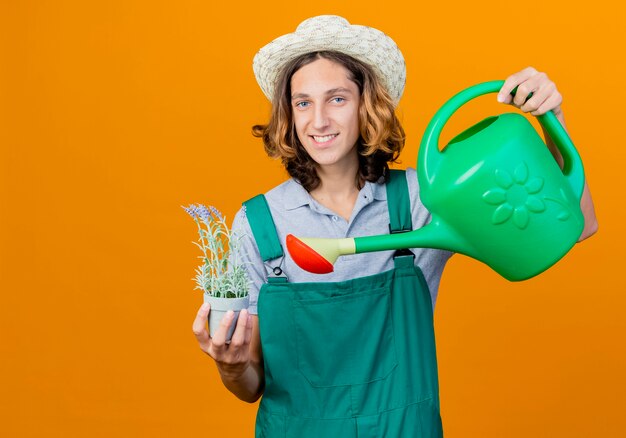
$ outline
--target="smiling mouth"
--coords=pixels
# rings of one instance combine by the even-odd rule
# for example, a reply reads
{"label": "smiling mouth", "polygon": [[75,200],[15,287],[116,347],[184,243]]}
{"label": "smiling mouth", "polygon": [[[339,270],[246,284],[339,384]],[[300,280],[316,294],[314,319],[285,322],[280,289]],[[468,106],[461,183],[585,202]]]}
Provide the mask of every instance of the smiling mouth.
{"label": "smiling mouth", "polygon": [[339,135],[340,134],[331,134],[329,135],[321,136],[317,136],[313,135],[311,136],[317,144],[318,143],[326,143],[330,141]]}

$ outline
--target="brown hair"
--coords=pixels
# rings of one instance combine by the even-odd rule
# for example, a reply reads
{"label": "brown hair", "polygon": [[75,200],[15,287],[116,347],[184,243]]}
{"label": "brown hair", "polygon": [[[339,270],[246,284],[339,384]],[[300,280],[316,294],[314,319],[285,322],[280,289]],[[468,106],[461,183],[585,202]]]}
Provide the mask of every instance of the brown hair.
{"label": "brown hair", "polygon": [[252,129],[254,137],[262,137],[267,154],[272,158],[280,158],[289,174],[300,182],[307,191],[315,189],[320,182],[316,169],[316,163],[310,157],[298,139],[292,115],[291,90],[291,78],[300,68],[320,58],[331,60],[345,67],[350,73],[350,79],[357,84],[361,96],[359,108],[359,122],[360,134],[357,147],[359,159],[359,173],[357,177],[357,186],[361,186],[362,180],[376,182],[382,177],[388,175],[388,163],[396,161],[405,143],[405,133],[395,114],[393,102],[383,85],[370,67],[348,55],[339,52],[327,51],[319,51],[302,55],[289,62],[280,73],[275,90],[270,120],[267,125],[255,125]]}

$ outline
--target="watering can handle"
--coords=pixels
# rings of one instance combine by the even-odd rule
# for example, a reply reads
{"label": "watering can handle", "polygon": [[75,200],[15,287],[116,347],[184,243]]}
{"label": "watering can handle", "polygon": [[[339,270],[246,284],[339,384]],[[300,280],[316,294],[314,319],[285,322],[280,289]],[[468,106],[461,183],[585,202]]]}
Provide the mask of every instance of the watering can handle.
{"label": "watering can handle", "polygon": [[[505,81],[499,80],[477,84],[460,92],[447,101],[437,112],[427,127],[420,146],[418,160],[422,165],[418,174],[420,178],[420,185],[432,183],[441,158],[442,153],[439,149],[439,139],[444,126],[453,114],[462,106],[471,100],[484,94],[497,93],[502,87]],[[538,121],[546,130],[562,154],[564,161],[563,172],[577,197],[581,199],[584,186],[584,173],[582,161],[570,137],[552,111],[536,117]]]}

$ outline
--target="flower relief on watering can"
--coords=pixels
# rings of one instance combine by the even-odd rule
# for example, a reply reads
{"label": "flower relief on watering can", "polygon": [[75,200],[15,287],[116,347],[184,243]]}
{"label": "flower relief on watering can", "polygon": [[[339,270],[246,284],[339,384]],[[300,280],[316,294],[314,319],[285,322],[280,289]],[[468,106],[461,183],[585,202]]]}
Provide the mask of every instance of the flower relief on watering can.
{"label": "flower relief on watering can", "polygon": [[497,206],[492,216],[492,221],[494,225],[505,223],[512,218],[514,224],[520,229],[524,229],[528,226],[530,219],[530,213],[538,214],[544,212],[546,208],[544,201],[553,201],[565,209],[558,214],[557,218],[562,221],[567,220],[571,215],[568,207],[566,195],[561,188],[560,193],[564,201],[546,196],[540,197],[540,193],[544,185],[544,179],[540,177],[530,177],[527,164],[523,162],[515,168],[512,175],[505,169],[496,169],[494,175],[497,186],[486,191],[482,196],[483,200],[489,204]]}

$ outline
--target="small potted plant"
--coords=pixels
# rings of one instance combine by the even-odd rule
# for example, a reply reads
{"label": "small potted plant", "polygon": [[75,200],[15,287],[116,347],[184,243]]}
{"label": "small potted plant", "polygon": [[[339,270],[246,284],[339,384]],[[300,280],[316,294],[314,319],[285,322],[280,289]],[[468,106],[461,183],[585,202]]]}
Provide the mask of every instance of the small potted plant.
{"label": "small potted plant", "polygon": [[243,261],[239,259],[238,246],[241,236],[237,236],[226,224],[225,219],[217,209],[211,206],[207,207],[201,204],[192,205],[183,208],[194,220],[198,226],[199,240],[193,243],[199,247],[203,254],[197,257],[202,259],[202,263],[196,270],[196,289],[201,289],[204,293],[204,302],[210,303],[211,307],[209,315],[209,332],[211,337],[216,332],[222,319],[228,310],[233,310],[235,314],[233,321],[227,333],[227,342],[231,340],[240,311],[247,308],[249,304],[248,290],[250,283]]}

